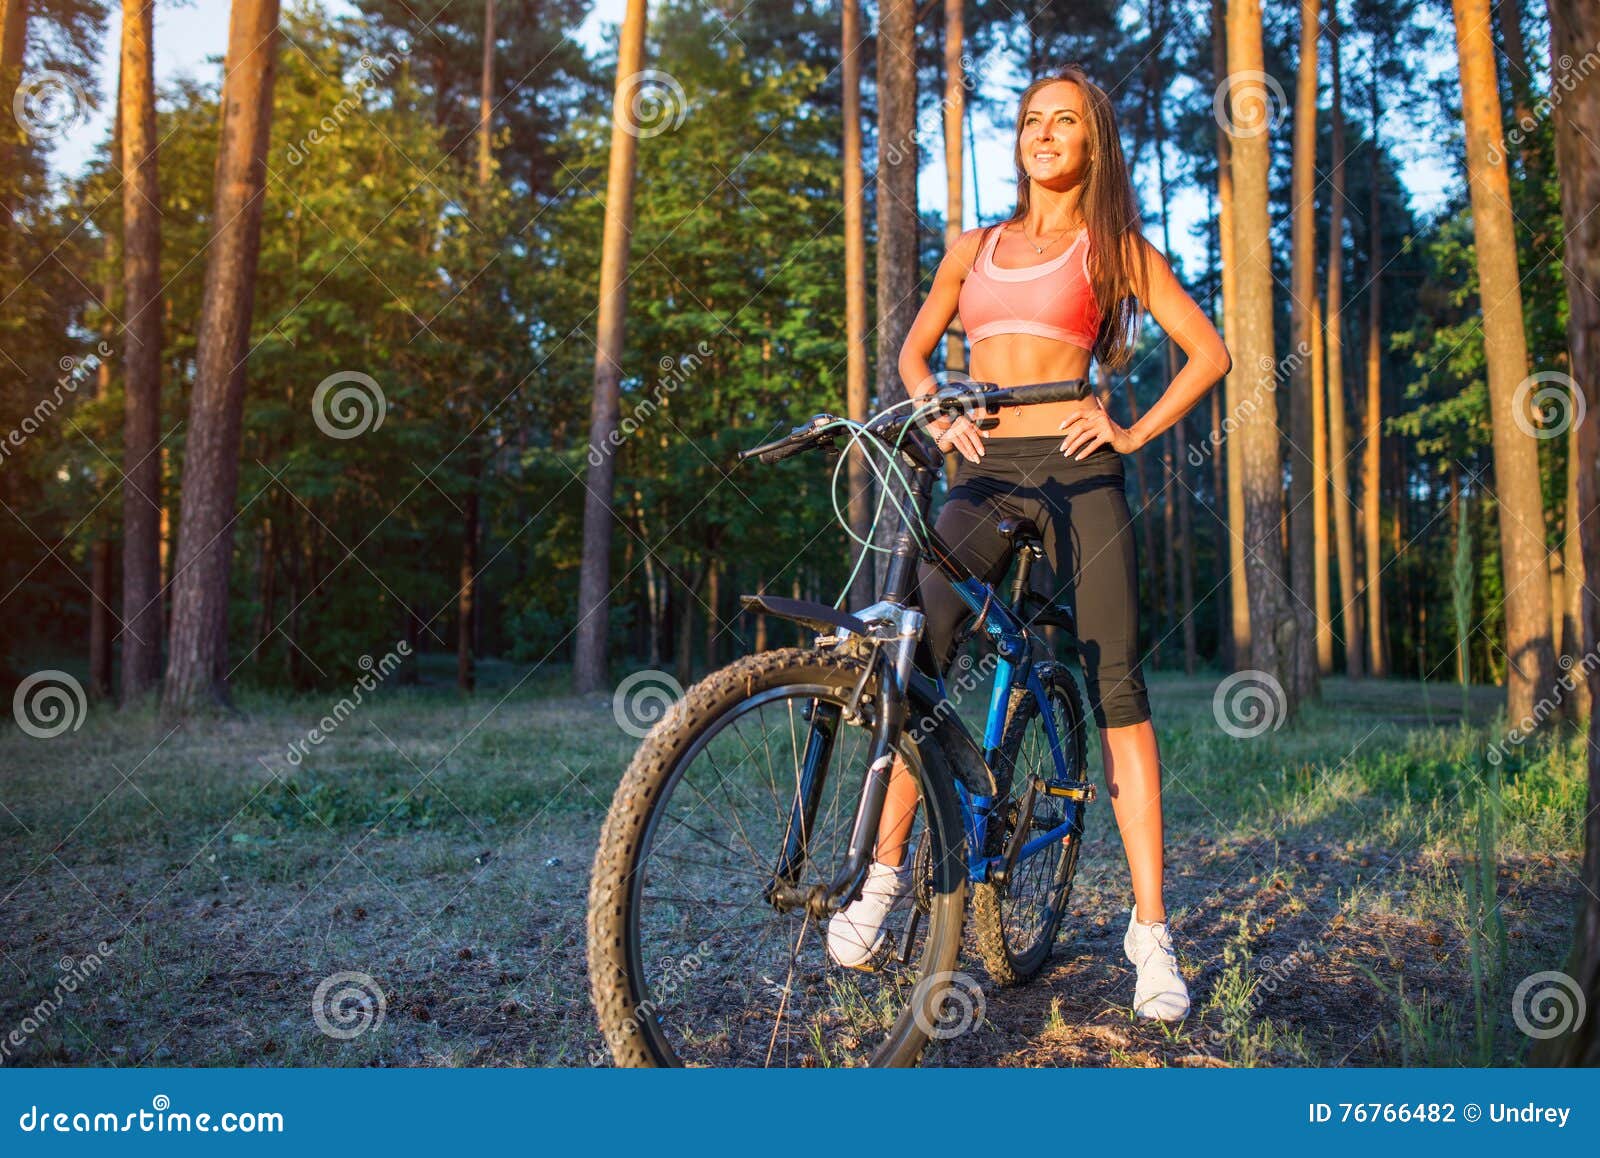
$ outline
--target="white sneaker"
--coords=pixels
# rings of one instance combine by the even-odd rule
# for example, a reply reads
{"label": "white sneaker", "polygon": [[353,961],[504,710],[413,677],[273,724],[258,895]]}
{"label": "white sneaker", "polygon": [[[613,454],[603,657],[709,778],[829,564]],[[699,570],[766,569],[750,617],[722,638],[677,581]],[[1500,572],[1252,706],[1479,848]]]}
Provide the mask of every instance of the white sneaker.
{"label": "white sneaker", "polygon": [[1137,969],[1134,1009],[1137,1016],[1165,1021],[1183,1020],[1191,1008],[1187,987],[1178,968],[1167,923],[1163,921],[1146,924],[1136,920],[1136,905],[1130,912],[1130,919],[1124,942],[1125,953]]}
{"label": "white sneaker", "polygon": [[898,869],[874,861],[870,865],[860,898],[843,908],[827,922],[828,955],[838,964],[854,968],[869,968],[887,937],[882,927],[890,913],[910,907],[913,897],[913,877],[909,861]]}

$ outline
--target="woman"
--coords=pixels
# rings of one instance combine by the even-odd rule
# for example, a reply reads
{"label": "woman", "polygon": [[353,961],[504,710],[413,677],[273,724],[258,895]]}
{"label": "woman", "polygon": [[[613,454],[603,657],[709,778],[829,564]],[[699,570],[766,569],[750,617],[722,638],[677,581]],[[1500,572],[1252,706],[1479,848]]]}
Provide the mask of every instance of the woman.
{"label": "woman", "polygon": [[[1187,357],[1160,400],[1129,428],[1112,418],[1098,398],[1002,410],[997,426],[983,431],[964,416],[934,423],[939,446],[958,450],[968,462],[941,511],[936,529],[960,559],[994,583],[1002,580],[1010,549],[995,525],[1006,514],[1029,516],[1040,528],[1057,577],[1073,591],[1090,705],[1101,735],[1107,786],[1128,858],[1135,898],[1123,947],[1138,971],[1133,1006],[1139,1016],[1178,1021],[1189,1012],[1189,994],[1174,957],[1164,906],[1160,759],[1138,656],[1137,566],[1121,458],[1157,438],[1206,395],[1231,367],[1228,351],[1209,319],[1179,284],[1165,258],[1139,233],[1139,213],[1109,98],[1079,68],[1072,67],[1030,85],[1021,98],[1015,137],[1017,209],[1005,223],[964,233],[944,258],[899,356],[898,370],[913,396],[926,397],[936,389],[927,359],[958,311],[971,345],[971,376],[1003,386],[1088,377],[1092,358],[1113,369],[1129,363],[1140,310],[1147,310]],[[911,902],[906,846],[918,798],[914,777],[897,759],[874,860],[861,896],[829,921],[829,952],[839,964],[872,968],[887,914]],[[971,613],[936,567],[920,566],[918,600],[926,615],[924,660],[948,668],[957,627]]]}

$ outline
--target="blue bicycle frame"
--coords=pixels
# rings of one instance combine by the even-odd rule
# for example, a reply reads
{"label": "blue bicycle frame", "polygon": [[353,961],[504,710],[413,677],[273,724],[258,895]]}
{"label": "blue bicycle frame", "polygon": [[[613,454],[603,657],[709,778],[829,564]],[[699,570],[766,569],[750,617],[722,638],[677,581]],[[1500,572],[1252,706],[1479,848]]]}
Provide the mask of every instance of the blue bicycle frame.
{"label": "blue bicycle frame", "polygon": [[[1053,779],[1060,782],[1069,780],[1062,738],[1029,645],[1029,630],[997,595],[993,587],[974,576],[951,583],[955,591],[980,620],[982,628],[993,641],[997,659],[982,743],[983,758],[990,769],[997,767],[1013,691],[1026,688],[1040,705],[1054,773]],[[1005,862],[1006,857],[985,855],[987,825],[997,798],[972,794],[959,780],[955,786],[962,805],[967,840],[969,880],[978,884],[988,880],[993,870]],[[1084,800],[1074,800],[1062,824],[1025,842],[1017,857],[1018,863],[1082,829]],[[934,680],[941,703],[949,696],[942,676]],[[957,717],[954,722],[965,731],[965,724]]]}

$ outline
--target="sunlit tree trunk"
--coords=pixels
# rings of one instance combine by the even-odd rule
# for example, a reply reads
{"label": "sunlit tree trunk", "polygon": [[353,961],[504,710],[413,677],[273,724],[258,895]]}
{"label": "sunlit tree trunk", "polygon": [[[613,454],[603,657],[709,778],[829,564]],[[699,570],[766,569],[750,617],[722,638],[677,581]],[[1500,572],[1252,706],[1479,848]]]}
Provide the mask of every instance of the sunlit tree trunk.
{"label": "sunlit tree trunk", "polygon": [[1379,183],[1381,170],[1378,140],[1379,106],[1375,81],[1371,93],[1371,164],[1368,226],[1369,252],[1368,321],[1366,355],[1366,402],[1363,413],[1364,429],[1362,487],[1366,606],[1367,657],[1370,674],[1379,677],[1388,675],[1388,663],[1383,644],[1384,619],[1381,592],[1381,481],[1382,413],[1381,409],[1382,357],[1381,302],[1382,264]]}
{"label": "sunlit tree trunk", "polygon": [[1298,623],[1286,602],[1281,534],[1284,506],[1274,370],[1273,311],[1269,195],[1270,101],[1260,77],[1265,76],[1261,0],[1228,0],[1228,56],[1232,102],[1231,160],[1234,183],[1234,224],[1238,303],[1234,360],[1247,394],[1257,405],[1238,427],[1245,504],[1246,580],[1252,626],[1251,667],[1276,681],[1286,691],[1291,712],[1295,704],[1290,670]]}
{"label": "sunlit tree trunk", "polygon": [[[847,350],[847,404],[849,417],[858,422],[867,420],[869,407],[866,289],[866,256],[861,98],[861,56],[862,36],[859,0],[843,0],[842,31],[843,178],[844,211],[845,311]],[[849,519],[855,535],[863,541],[871,536],[872,482],[863,450],[852,451],[849,461]],[[849,603],[855,609],[872,603],[874,570],[870,556],[855,574]],[[851,567],[864,548],[854,539],[850,544]]]}
{"label": "sunlit tree trunk", "polygon": [[1514,394],[1529,373],[1514,226],[1505,158],[1499,149],[1503,129],[1487,0],[1453,0],[1460,69],[1467,165],[1479,283],[1490,406],[1496,499],[1498,505],[1506,632],[1508,718],[1516,722],[1532,717],[1536,702],[1554,686],[1554,657],[1550,634],[1549,589],[1537,444],[1513,418]]}
{"label": "sunlit tree trunk", "polygon": [[607,684],[610,586],[610,560],[616,457],[606,451],[619,424],[619,394],[628,294],[627,270],[631,243],[637,136],[629,120],[632,95],[642,61],[646,18],[646,0],[628,0],[619,42],[613,105],[605,220],[603,230],[596,346],[589,444],[592,450],[587,474],[573,679],[575,692],[582,694],[602,689]]}
{"label": "sunlit tree trunk", "polygon": [[1353,500],[1349,475],[1349,440],[1342,354],[1343,350],[1344,229],[1343,223],[1345,146],[1341,56],[1336,0],[1329,0],[1328,26],[1332,85],[1331,108],[1331,157],[1328,263],[1325,337],[1328,410],[1328,434],[1333,514],[1339,581],[1340,618],[1344,640],[1347,676],[1357,679],[1364,674],[1363,643],[1357,621],[1358,595],[1356,588],[1355,541],[1352,514]]}
{"label": "sunlit tree trunk", "polygon": [[[1251,624],[1245,573],[1245,505],[1237,428],[1245,386],[1236,344],[1238,291],[1235,258],[1233,178],[1229,137],[1220,123],[1215,133],[1218,168],[1218,221],[1223,307],[1223,332],[1231,351],[1234,368],[1224,382],[1229,421],[1236,426],[1225,437],[1229,591],[1231,618],[1230,635],[1233,667],[1242,669],[1251,653]],[[1225,0],[1212,0],[1213,66],[1216,83],[1221,85],[1229,73]]]}
{"label": "sunlit tree trunk", "polygon": [[1297,700],[1316,695],[1319,673],[1316,648],[1321,628],[1316,610],[1306,599],[1314,590],[1316,509],[1311,496],[1322,485],[1315,471],[1311,375],[1311,355],[1315,285],[1315,176],[1318,88],[1318,50],[1321,0],[1301,0],[1299,51],[1294,112],[1291,190],[1291,335],[1289,425],[1290,514],[1290,587],[1294,594],[1292,606],[1298,625],[1291,671]]}
{"label": "sunlit tree trunk", "polygon": [[1314,532],[1314,603],[1316,619],[1316,655],[1319,674],[1325,676],[1333,673],[1333,643],[1331,599],[1328,452],[1328,401],[1321,296],[1313,298],[1313,319],[1311,333],[1311,385],[1313,485],[1312,501]]}
{"label": "sunlit tree trunk", "polygon": [[160,259],[161,215],[154,85],[153,30],[154,0],[127,0],[123,12],[120,77],[123,213],[124,436],[122,501],[123,539],[122,703],[132,705],[160,681],[163,627],[161,575],[162,461],[160,450],[162,307]]}
{"label": "sunlit tree trunk", "polygon": [[277,48],[278,0],[235,0],[231,11],[212,222],[185,451],[173,588],[171,643],[163,707],[175,713],[210,703],[227,704],[227,611],[240,456],[247,351],[258,259]]}
{"label": "sunlit tree trunk", "polygon": [[[1561,70],[1561,60],[1578,61],[1600,41],[1600,9],[1590,0],[1553,0],[1550,6],[1552,75],[1570,86],[1554,110],[1565,239],[1565,277],[1570,309],[1568,335],[1572,374],[1587,403],[1588,418],[1577,426],[1577,454],[1572,465],[1578,479],[1577,516],[1583,563],[1586,574],[1600,574],[1600,421],[1600,303],[1594,292],[1600,281],[1600,167],[1594,142],[1600,141],[1600,73]],[[1564,970],[1584,996],[1586,1015],[1568,1019],[1567,1032],[1537,1043],[1530,1060],[1540,1065],[1600,1066],[1600,874],[1600,713],[1593,710],[1600,693],[1600,667],[1588,663],[1573,670],[1586,674],[1585,698],[1590,702],[1587,753],[1588,795],[1584,826],[1583,886],[1573,948]],[[1600,639],[1600,591],[1584,588],[1580,650],[1585,653]]]}

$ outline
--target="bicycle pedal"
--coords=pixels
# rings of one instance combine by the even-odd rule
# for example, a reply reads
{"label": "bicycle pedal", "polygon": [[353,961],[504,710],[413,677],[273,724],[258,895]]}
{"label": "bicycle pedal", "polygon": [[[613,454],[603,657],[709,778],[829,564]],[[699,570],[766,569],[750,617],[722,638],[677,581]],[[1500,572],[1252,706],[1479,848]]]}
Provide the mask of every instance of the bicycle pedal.
{"label": "bicycle pedal", "polygon": [[1034,783],[1037,791],[1047,796],[1071,799],[1087,803],[1096,799],[1096,787],[1086,780],[1072,781],[1062,781],[1035,779]]}

